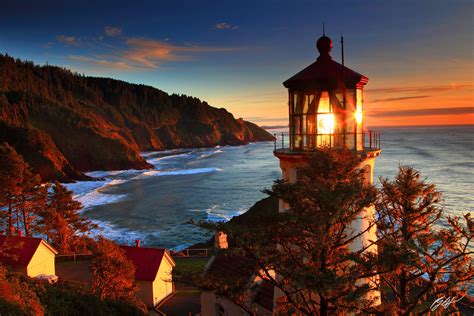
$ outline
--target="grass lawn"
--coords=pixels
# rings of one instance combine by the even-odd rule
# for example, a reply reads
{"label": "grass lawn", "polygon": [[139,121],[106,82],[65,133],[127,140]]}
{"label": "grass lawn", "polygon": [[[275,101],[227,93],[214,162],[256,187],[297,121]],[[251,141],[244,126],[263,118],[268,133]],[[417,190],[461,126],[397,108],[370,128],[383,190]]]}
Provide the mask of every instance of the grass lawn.
{"label": "grass lawn", "polygon": [[208,261],[209,261],[210,257],[174,257],[175,263],[176,261],[176,266],[174,272],[176,276],[185,275],[191,273],[197,273],[202,272]]}

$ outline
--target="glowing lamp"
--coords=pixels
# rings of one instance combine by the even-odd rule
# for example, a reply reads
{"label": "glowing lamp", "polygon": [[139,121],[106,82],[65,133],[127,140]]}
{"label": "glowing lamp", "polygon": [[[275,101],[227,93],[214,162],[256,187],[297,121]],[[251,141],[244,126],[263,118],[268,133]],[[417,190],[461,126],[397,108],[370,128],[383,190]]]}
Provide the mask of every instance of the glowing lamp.
{"label": "glowing lamp", "polygon": [[362,120],[363,116],[361,111],[357,111],[355,114],[355,118],[358,125],[359,123],[359,126],[362,122]]}
{"label": "glowing lamp", "polygon": [[334,127],[335,123],[333,114],[320,114],[317,116],[318,122],[318,133],[323,134],[332,134],[334,131]]}

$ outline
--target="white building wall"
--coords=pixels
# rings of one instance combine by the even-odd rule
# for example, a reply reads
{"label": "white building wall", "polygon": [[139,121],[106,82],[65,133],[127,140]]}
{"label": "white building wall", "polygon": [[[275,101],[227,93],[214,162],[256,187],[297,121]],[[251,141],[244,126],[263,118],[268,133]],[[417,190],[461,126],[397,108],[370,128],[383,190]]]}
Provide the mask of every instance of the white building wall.
{"label": "white building wall", "polygon": [[42,243],[41,242],[27,267],[26,272],[29,277],[35,277],[39,275],[55,275],[55,254]]}

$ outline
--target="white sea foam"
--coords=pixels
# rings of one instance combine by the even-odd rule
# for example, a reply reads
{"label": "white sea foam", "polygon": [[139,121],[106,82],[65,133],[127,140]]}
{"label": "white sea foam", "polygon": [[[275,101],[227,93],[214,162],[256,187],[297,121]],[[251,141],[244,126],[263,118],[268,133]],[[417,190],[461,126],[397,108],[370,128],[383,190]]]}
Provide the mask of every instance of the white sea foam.
{"label": "white sea foam", "polygon": [[107,204],[116,203],[123,200],[127,198],[127,194],[116,194],[102,193],[98,190],[94,190],[84,195],[74,197],[77,201],[81,202],[85,209],[87,209],[96,206]]}
{"label": "white sea foam", "polygon": [[106,221],[91,220],[92,222],[98,226],[98,229],[93,230],[92,233],[94,235],[102,235],[107,238],[115,241],[120,244],[129,245],[135,245],[135,240],[141,240],[145,246],[147,243],[147,239],[151,238],[156,239],[161,234],[157,231],[147,232],[132,230],[124,228],[120,228]]}
{"label": "white sea foam", "polygon": [[223,151],[219,149],[208,153],[204,153],[199,156],[199,158],[207,158],[212,156],[216,154],[222,153]]}
{"label": "white sea foam", "polygon": [[143,172],[143,170],[131,169],[127,169],[129,170],[124,170],[104,171],[97,171],[87,172],[86,175],[96,178],[106,178],[116,176],[124,176],[131,175]]}
{"label": "white sea foam", "polygon": [[100,205],[114,203],[126,199],[127,195],[125,194],[114,194],[103,192],[104,188],[112,186],[121,184],[127,182],[127,180],[117,179],[112,180],[108,178],[107,180],[97,181],[79,181],[75,183],[70,183],[64,184],[68,190],[72,191],[74,195],[73,198],[81,203],[85,209]]}
{"label": "white sea foam", "polygon": [[189,153],[182,153],[184,154],[171,155],[159,157],[152,158],[147,160],[148,163],[155,165],[159,162],[165,160],[167,160],[177,158],[192,158],[192,155]]}
{"label": "white sea foam", "polygon": [[144,172],[140,175],[137,176],[131,179],[140,179],[152,176],[166,176],[187,175],[204,173],[208,173],[217,171],[221,171],[223,170],[219,168],[215,168],[211,167],[212,168],[201,168],[189,169],[173,170],[165,171],[153,170]]}
{"label": "white sea foam", "polygon": [[234,217],[240,215],[245,212],[248,208],[240,208],[237,210],[230,210],[220,205],[213,205],[212,207],[207,209],[201,210],[197,209],[191,210],[188,211],[195,212],[203,212],[207,213],[207,220],[209,221],[220,222],[224,221],[226,222],[233,218]]}

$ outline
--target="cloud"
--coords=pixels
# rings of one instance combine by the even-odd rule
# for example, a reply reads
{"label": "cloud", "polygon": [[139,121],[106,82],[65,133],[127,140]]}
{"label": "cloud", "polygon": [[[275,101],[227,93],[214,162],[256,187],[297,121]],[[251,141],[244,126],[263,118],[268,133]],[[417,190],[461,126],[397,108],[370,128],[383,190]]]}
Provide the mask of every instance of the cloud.
{"label": "cloud", "polygon": [[124,47],[120,48],[114,47],[101,42],[99,47],[103,52],[85,56],[80,54],[69,56],[70,60],[90,65],[123,70],[142,70],[159,68],[163,63],[177,61],[185,61],[192,60],[196,54],[214,52],[227,52],[235,50],[236,48],[217,47],[193,45],[176,45],[165,41],[143,38],[135,38],[125,38],[123,44]]}
{"label": "cloud", "polygon": [[459,85],[454,83],[449,85],[430,86],[420,87],[391,87],[372,89],[366,89],[371,94],[375,94],[398,93],[418,93],[435,92],[439,92],[443,91],[452,90],[469,89],[474,88],[474,84],[461,84]]}
{"label": "cloud", "polygon": [[221,22],[214,25],[214,28],[217,29],[222,30],[227,29],[234,30],[238,28],[238,25],[233,25],[225,22]]}
{"label": "cloud", "polygon": [[104,68],[110,68],[124,70],[133,70],[133,67],[126,63],[127,62],[119,61],[109,61],[109,60],[92,57],[81,56],[77,55],[70,55],[67,59],[74,61],[87,64]]}
{"label": "cloud", "polygon": [[419,116],[446,115],[474,114],[474,107],[452,107],[450,108],[427,108],[423,109],[403,110],[379,111],[368,112],[367,115],[373,117],[396,117]]}
{"label": "cloud", "polygon": [[107,25],[104,29],[105,36],[106,35],[110,37],[113,37],[118,36],[122,34],[122,29],[118,27],[108,26]]}
{"label": "cloud", "polygon": [[369,102],[371,103],[382,102],[399,101],[415,99],[426,98],[431,97],[428,95],[423,95],[419,96],[415,96],[397,97],[389,98],[377,99]]}
{"label": "cloud", "polygon": [[176,61],[182,61],[191,60],[196,53],[219,52],[227,52],[236,50],[232,48],[189,45],[175,45],[168,42],[143,38],[130,38],[126,40],[128,48],[118,53],[118,58],[125,60],[138,67],[151,68],[158,68],[163,62]]}
{"label": "cloud", "polygon": [[55,38],[59,41],[69,46],[80,46],[80,45],[74,36],[73,36],[60,35]]}

